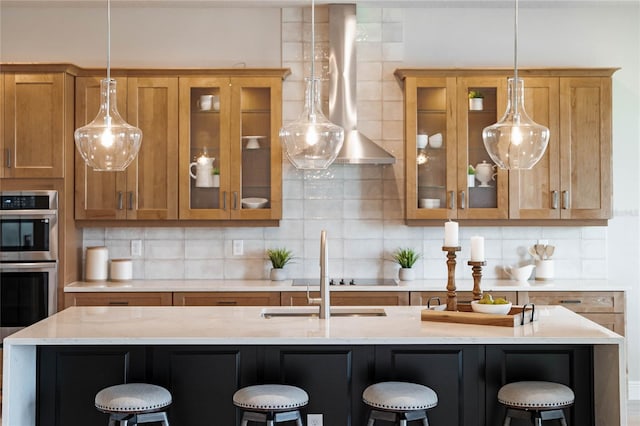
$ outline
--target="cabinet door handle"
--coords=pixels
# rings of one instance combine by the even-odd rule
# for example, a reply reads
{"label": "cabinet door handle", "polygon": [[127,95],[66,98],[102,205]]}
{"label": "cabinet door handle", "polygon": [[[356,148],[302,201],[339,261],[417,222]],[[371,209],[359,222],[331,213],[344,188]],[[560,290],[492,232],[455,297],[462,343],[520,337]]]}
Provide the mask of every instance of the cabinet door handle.
{"label": "cabinet door handle", "polygon": [[232,300],[230,301],[217,301],[216,305],[225,305],[229,306],[233,305],[237,305],[239,303],[236,301]]}
{"label": "cabinet door handle", "polygon": [[563,304],[580,304],[583,302],[580,300],[560,300],[560,303]]}
{"label": "cabinet door handle", "polygon": [[129,191],[128,196],[129,194],[128,201],[128,208],[129,210],[133,210],[133,208],[134,196],[133,191]]}
{"label": "cabinet door handle", "polygon": [[450,210],[454,210],[455,208],[455,193],[454,191],[450,191],[449,194],[449,208]]}
{"label": "cabinet door handle", "polygon": [[238,193],[235,190],[233,193],[233,209],[236,210],[238,209],[237,204]]}
{"label": "cabinet door handle", "polygon": [[11,168],[11,149],[7,148],[5,151],[6,157],[6,166],[7,168]]}
{"label": "cabinet door handle", "polygon": [[117,196],[117,208],[118,210],[122,210],[123,208],[123,195],[122,191],[118,191]]}
{"label": "cabinet door handle", "polygon": [[460,207],[461,209],[465,209],[466,208],[466,204],[465,191],[460,191]]}
{"label": "cabinet door handle", "polygon": [[128,306],[129,304],[129,302],[127,301],[109,301],[109,305],[118,306]]}
{"label": "cabinet door handle", "polygon": [[555,191],[552,191],[552,209],[558,209],[559,197],[558,191],[557,190],[553,190]]}
{"label": "cabinet door handle", "polygon": [[226,205],[226,198],[227,192],[225,191],[223,191],[222,196],[222,208],[225,212],[227,208]]}
{"label": "cabinet door handle", "polygon": [[563,196],[562,204],[562,208],[565,209],[569,209],[569,191],[565,191],[562,191],[562,198]]}

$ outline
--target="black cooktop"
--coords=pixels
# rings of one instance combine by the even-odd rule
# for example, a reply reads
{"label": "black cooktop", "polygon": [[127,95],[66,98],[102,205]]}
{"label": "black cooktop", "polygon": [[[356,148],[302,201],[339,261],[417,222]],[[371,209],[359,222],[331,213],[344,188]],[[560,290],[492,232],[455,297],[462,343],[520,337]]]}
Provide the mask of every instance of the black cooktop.
{"label": "black cooktop", "polygon": [[[392,286],[396,286],[397,282],[392,279],[382,279],[360,278],[331,278],[329,284],[333,286],[377,286],[381,285]],[[319,278],[311,278],[307,279],[293,279],[293,286],[306,286],[307,284],[311,286],[319,286]]]}

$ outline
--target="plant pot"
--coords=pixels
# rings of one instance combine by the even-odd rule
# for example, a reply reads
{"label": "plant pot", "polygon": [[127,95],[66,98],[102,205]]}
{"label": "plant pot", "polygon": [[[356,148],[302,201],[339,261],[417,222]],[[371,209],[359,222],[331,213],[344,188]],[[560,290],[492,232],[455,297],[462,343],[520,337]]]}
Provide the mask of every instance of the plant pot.
{"label": "plant pot", "polygon": [[282,281],[287,279],[287,275],[285,270],[282,268],[272,268],[270,272],[270,279],[273,281]]}
{"label": "plant pot", "polygon": [[216,188],[220,186],[220,175],[212,175],[212,187],[216,187]]}
{"label": "plant pot", "polygon": [[415,271],[411,268],[400,268],[399,273],[399,277],[400,281],[413,281],[415,278]]}
{"label": "plant pot", "polygon": [[469,110],[476,111],[482,111],[483,109],[483,98],[470,98],[469,101]]}
{"label": "plant pot", "polygon": [[466,175],[468,176],[468,180],[467,185],[469,188],[474,187],[475,187],[475,175]]}

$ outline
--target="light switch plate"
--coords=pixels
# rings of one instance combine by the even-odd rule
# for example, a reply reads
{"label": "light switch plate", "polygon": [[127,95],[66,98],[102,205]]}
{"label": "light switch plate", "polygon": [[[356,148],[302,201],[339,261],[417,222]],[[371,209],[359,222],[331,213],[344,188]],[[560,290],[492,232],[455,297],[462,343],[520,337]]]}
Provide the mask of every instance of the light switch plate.
{"label": "light switch plate", "polygon": [[321,414],[308,414],[307,417],[307,426],[323,426],[323,415]]}
{"label": "light switch plate", "polygon": [[131,256],[134,257],[138,257],[142,256],[142,241],[140,240],[131,240]]}
{"label": "light switch plate", "polygon": [[233,240],[232,247],[232,252],[234,256],[239,256],[243,255],[243,240]]}

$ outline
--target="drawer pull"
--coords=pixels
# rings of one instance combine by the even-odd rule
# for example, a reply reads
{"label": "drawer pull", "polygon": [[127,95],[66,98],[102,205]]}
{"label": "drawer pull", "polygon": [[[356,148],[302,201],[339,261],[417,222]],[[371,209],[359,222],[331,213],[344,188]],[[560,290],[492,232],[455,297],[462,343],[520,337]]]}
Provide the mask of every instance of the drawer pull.
{"label": "drawer pull", "polygon": [[237,305],[237,301],[219,301],[218,300],[217,305]]}
{"label": "drawer pull", "polygon": [[120,306],[128,306],[129,304],[129,302],[127,301],[109,301],[109,305]]}
{"label": "drawer pull", "polygon": [[580,300],[560,300],[560,303],[563,304],[580,304],[583,302]]}

